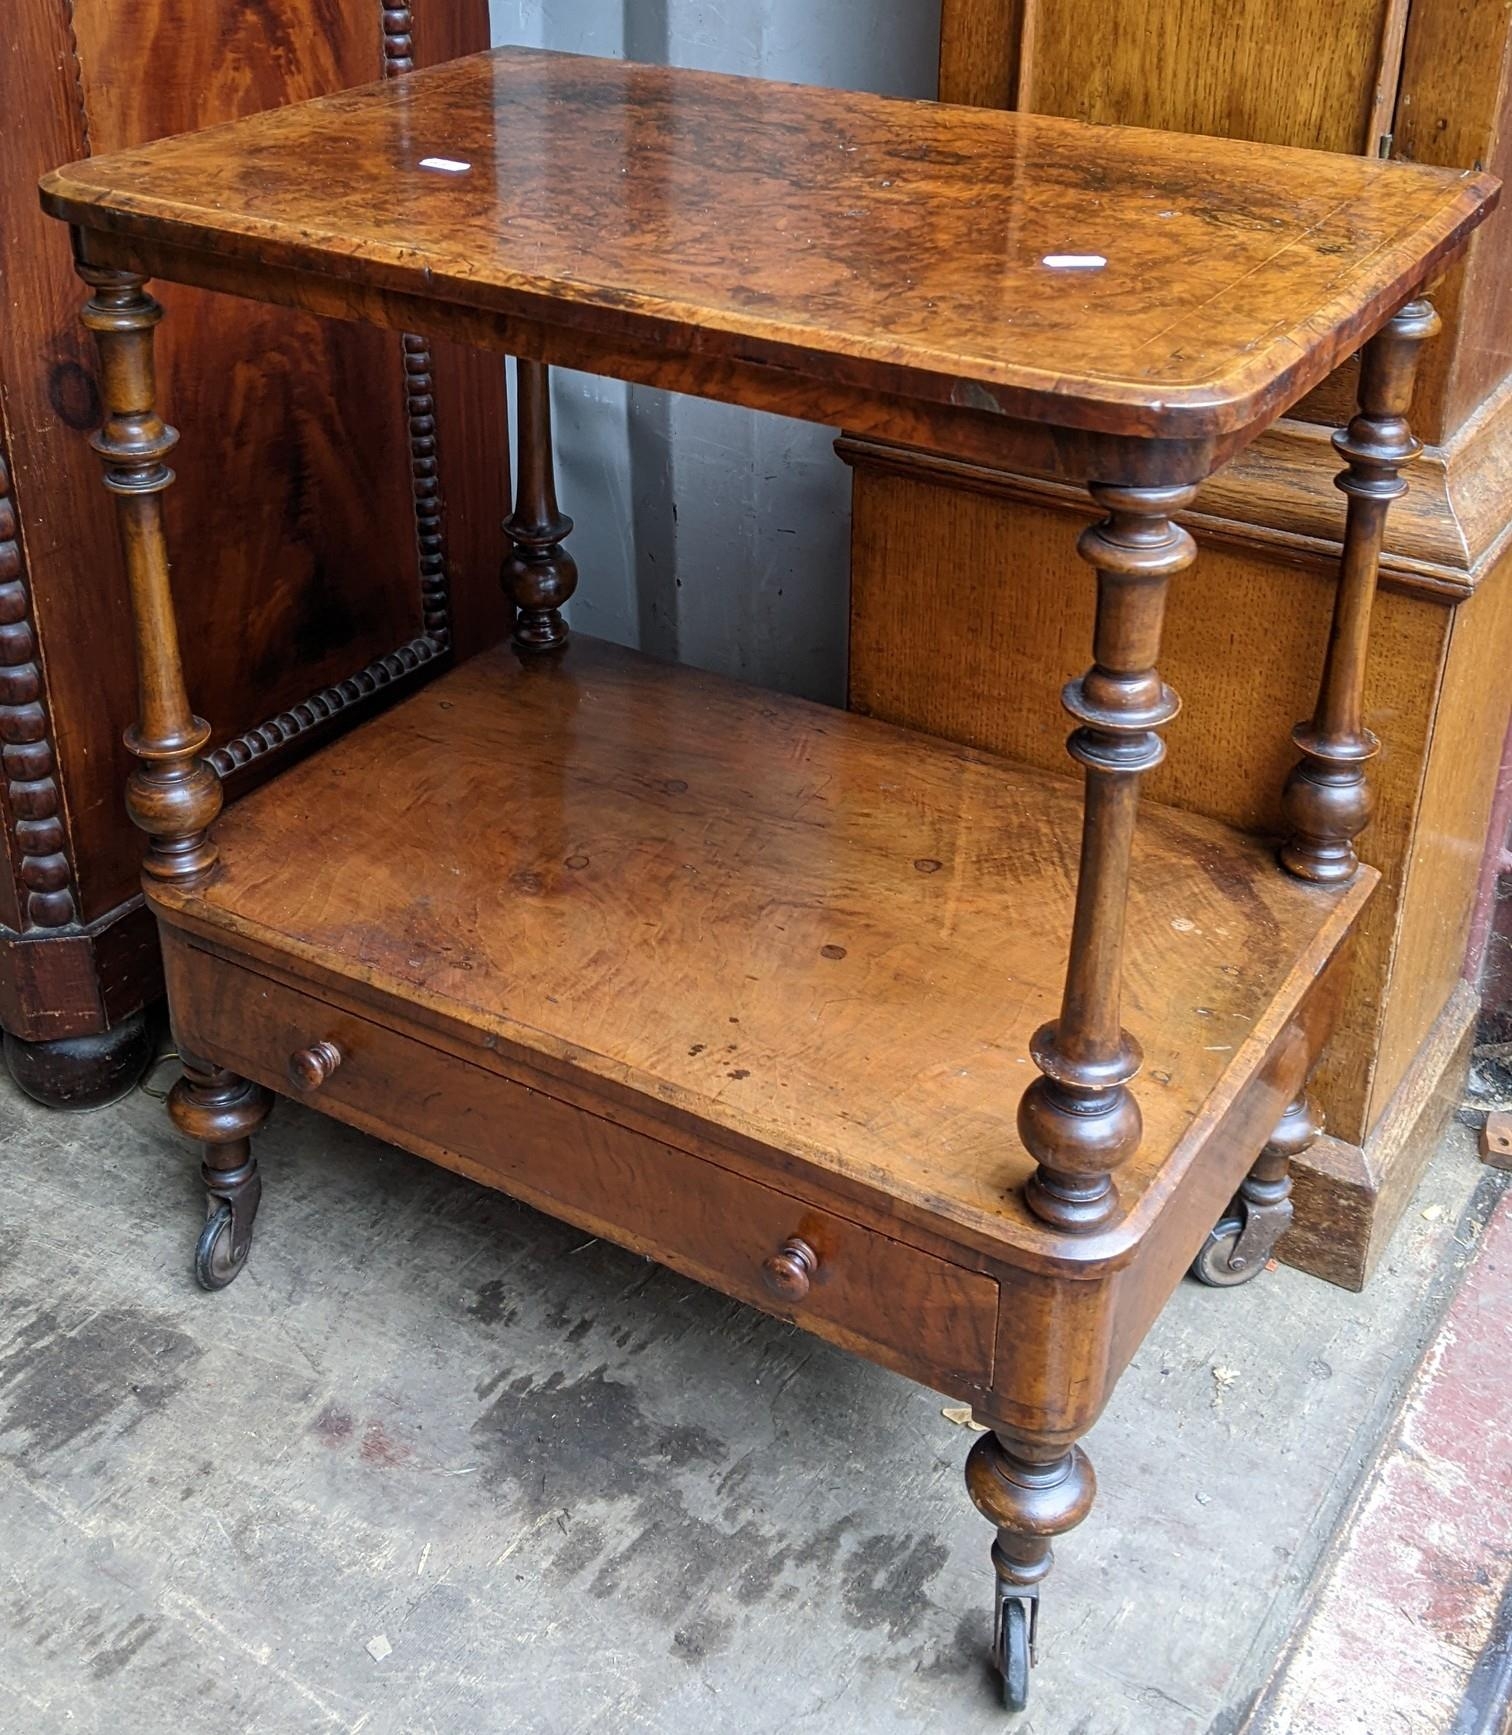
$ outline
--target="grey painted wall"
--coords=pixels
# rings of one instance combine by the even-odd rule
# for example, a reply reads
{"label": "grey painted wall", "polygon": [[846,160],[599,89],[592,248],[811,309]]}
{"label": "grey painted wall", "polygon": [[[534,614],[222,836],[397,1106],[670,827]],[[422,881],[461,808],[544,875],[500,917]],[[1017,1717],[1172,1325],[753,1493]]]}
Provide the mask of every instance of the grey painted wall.
{"label": "grey painted wall", "polygon": [[[832,703],[844,702],[850,475],[831,450],[835,430],[572,373],[557,373],[554,389],[559,490],[563,507],[577,522],[571,545],[582,577],[569,617],[582,629],[668,657]],[[491,0],[494,40],[902,95],[932,97],[937,80],[939,0]]]}

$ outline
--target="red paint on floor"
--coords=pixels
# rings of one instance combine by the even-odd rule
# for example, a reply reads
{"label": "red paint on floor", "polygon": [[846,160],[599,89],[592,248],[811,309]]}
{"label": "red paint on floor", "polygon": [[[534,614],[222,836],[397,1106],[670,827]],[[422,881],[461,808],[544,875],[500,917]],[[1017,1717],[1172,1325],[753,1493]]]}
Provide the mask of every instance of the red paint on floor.
{"label": "red paint on floor", "polygon": [[1472,1671],[1488,1642],[1512,1572],[1512,1193],[1495,1202],[1470,1263],[1363,1491],[1304,1628],[1259,1721],[1265,1735],[1448,1735],[1460,1711]]}

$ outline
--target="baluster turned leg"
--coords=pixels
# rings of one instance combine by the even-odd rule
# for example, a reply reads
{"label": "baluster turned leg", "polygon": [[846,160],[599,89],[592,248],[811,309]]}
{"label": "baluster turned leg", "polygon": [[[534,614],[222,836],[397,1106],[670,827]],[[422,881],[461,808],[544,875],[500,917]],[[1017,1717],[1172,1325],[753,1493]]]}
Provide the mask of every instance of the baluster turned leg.
{"label": "baluster turned leg", "polygon": [[79,274],[94,289],[81,318],[97,339],[106,421],[90,442],[105,467],[104,484],[115,496],[132,598],[139,686],[139,721],[126,733],[126,745],[137,761],[127,784],[127,807],[133,820],[149,837],[143,870],[154,879],[182,882],[200,877],[217,858],[207,831],[223,805],[219,779],[200,754],[211,730],[190,708],[183,680],[160,498],[175,478],[165,461],[179,439],[156,412],[153,332],[163,310],[145,291],[143,279],[130,273],[79,265]]}
{"label": "baluster turned leg", "polygon": [[558,509],[552,443],[549,368],[543,363],[522,359],[517,362],[517,488],[514,508],[504,527],[513,544],[504,564],[503,580],[517,610],[513,641],[518,650],[530,652],[553,651],[567,644],[568,629],[559,612],[577,587],[577,563],[562,545],[573,528],[573,520]]}
{"label": "baluster turned leg", "polygon": [[[105,421],[91,443],[104,464],[104,483],[115,497],[132,600],[139,689],[139,718],[126,734],[126,745],[136,760],[127,788],[127,811],[149,838],[143,868],[150,881],[190,883],[206,875],[217,859],[209,830],[224,800],[219,780],[201,754],[210,728],[191,711],[185,688],[170,583],[161,496],[175,477],[165,461],[179,437],[157,414],[152,332],[163,314],[138,275],[79,264],[79,274],[92,290],[81,317],[98,344]],[[186,1061],[186,1074],[170,1095],[170,1113],[183,1130],[204,1143],[209,1217],[196,1254],[196,1271],[205,1287],[224,1287],[244,1263],[260,1190],[249,1136],[265,1120],[271,1099],[267,1090],[196,1061]]]}
{"label": "baluster turned leg", "polygon": [[1303,755],[1286,783],[1283,801],[1289,836],[1280,853],[1282,864],[1297,877],[1323,884],[1342,884],[1353,878],[1359,864],[1353,842],[1368,822],[1373,801],[1366,768],[1380,744],[1363,722],[1363,693],[1371,614],[1387,512],[1392,501],[1407,490],[1399,470],[1421,450],[1407,422],[1419,347],[1439,329],[1439,319],[1428,300],[1417,299],[1404,306],[1363,351],[1358,412],[1347,429],[1334,434],[1334,445],[1349,466],[1335,481],[1348,497],[1346,527],[1329,644],[1314,716],[1294,729],[1293,739]]}
{"label": "baluster turned leg", "polygon": [[999,1430],[982,1433],[967,1456],[966,1485],[974,1505],[998,1529],[991,1553],[995,1577],[994,1660],[1001,1674],[1005,1708],[1016,1712],[1026,1708],[1029,1669],[1036,1652],[1040,1587],[1053,1565],[1052,1539],[1076,1527],[1088,1514],[1095,1498],[1096,1482],[1090,1461],[1078,1446],[1042,1445]]}
{"label": "baluster turned leg", "polygon": [[1138,1148],[1143,1122],[1129,1085],[1142,1060],[1137,1042],[1121,1027],[1121,966],[1129,870],[1140,779],[1164,757],[1157,729],[1176,715],[1180,703],[1156,672],[1168,580],[1195,558],[1193,540],[1170,516],[1195,496],[1191,486],[1136,488],[1094,484],[1090,491],[1109,516],[1082,533],[1078,551],[1097,571],[1098,595],[1093,668],[1066,688],[1064,704],[1079,725],[1069,737],[1068,750],[1085,768],[1084,826],[1069,957],[1060,1016],[1035,1033],[1030,1052],[1042,1076],[1029,1085],[1019,1108],[1019,1135],[1039,1166],[1026,1188],[1026,1202],[1042,1220],[1065,1232],[1090,1232],[1110,1219],[1118,1207],[1112,1172]]}

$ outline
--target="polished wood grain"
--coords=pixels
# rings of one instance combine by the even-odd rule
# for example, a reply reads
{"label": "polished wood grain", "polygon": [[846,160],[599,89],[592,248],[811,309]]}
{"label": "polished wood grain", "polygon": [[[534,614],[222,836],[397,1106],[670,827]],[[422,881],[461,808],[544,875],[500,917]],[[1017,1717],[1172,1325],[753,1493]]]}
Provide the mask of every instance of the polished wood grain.
{"label": "polished wood grain", "polygon": [[[175,1014],[203,1051],[236,1072],[287,1090],[275,1057],[313,1039],[339,1049],[343,1061],[325,1075],[313,1100],[326,1113],[410,1145],[422,1154],[616,1241],[956,1396],[981,1397],[991,1388],[998,1320],[997,1281],[794,1194],[714,1163],[640,1129],[613,1123],[507,1076],[498,1059],[474,1046],[466,1060],[413,1033],[212,956],[168,935]],[[774,1286],[767,1267],[781,1260],[796,1263],[795,1244],[804,1246],[804,1282]]]}
{"label": "polished wood grain", "polygon": [[1362,356],[1359,411],[1333,443],[1348,465],[1336,480],[1349,501],[1341,555],[1340,576],[1317,704],[1310,718],[1297,726],[1292,737],[1302,754],[1282,793],[1289,834],[1281,849],[1282,865],[1300,877],[1324,884],[1348,881],[1359,867],[1355,840],[1368,821],[1373,802],[1367,767],[1380,750],[1380,740],[1364,726],[1363,705],[1371,619],[1389,506],[1407,490],[1399,471],[1421,449],[1407,421],[1418,350],[1440,327],[1431,303],[1420,299],[1407,304],[1372,341]]}
{"label": "polished wood grain", "polygon": [[132,599],[139,696],[139,721],[126,734],[126,745],[137,761],[127,784],[127,811],[149,839],[143,867],[148,878],[198,878],[216,860],[208,829],[224,802],[220,782],[202,755],[211,728],[191,710],[183,676],[161,499],[175,478],[167,462],[179,437],[157,412],[152,334],[163,312],[133,275],[84,269],[82,274],[93,289],[82,318],[99,345],[104,424],[91,442],[104,466],[105,487],[115,496]]}
{"label": "polished wood grain", "polygon": [[[1490,671],[1512,655],[1512,617],[1499,599],[1509,575],[1506,475],[1512,454],[1507,298],[1512,230],[1494,220],[1433,291],[1446,331],[1423,351],[1411,421],[1429,448],[1402,471],[1410,490],[1391,510],[1380,570],[1391,594],[1379,599],[1367,689],[1367,720],[1387,745],[1374,767],[1379,801],[1362,846],[1384,881],[1358,935],[1343,1017],[1319,1081],[1331,1128],[1305,1160],[1311,1173],[1287,1257],[1357,1288],[1379,1255],[1432,1143],[1436,1109],[1415,1129],[1401,1103],[1435,1104],[1455,1087],[1439,1074],[1457,1055],[1464,1021],[1451,1007],[1495,760],[1496,717],[1505,711],[1505,686]],[[1505,170],[1511,145],[1512,21],[1496,0],[1418,0],[1411,6],[1304,8],[1287,0],[1213,8],[1156,0],[1134,31],[1082,0],[944,0],[940,93],[945,100],[1046,109],[1124,123],[1180,119],[1199,128],[1374,154],[1392,132],[1394,154],[1418,162]],[[884,715],[1043,761],[1057,750],[1049,705],[1022,711],[1026,692],[1069,675],[1077,662],[1053,616],[1077,579],[1066,547],[1077,490],[1028,473],[1008,474],[846,440],[855,465],[851,682],[859,700]],[[1328,433],[1352,416],[1357,368],[1348,364],[1206,484],[1186,522],[1205,546],[1202,587],[1188,591],[1168,634],[1170,679],[1192,702],[1172,731],[1173,754],[1152,780],[1159,797],[1276,828],[1274,755],[1297,710],[1297,674],[1317,657],[1318,573],[1337,558],[1344,508]],[[870,564],[910,559],[920,588],[893,586]],[[1472,625],[1447,606],[1474,596]]]}
{"label": "polished wood grain", "polygon": [[1133,29],[1127,14],[1098,0],[943,0],[941,26],[940,95],[946,100],[1064,115],[1096,123],[1131,125],[1373,155],[1390,123],[1407,8],[1404,0],[1342,0],[1324,10],[1309,0],[1229,0],[1220,8],[1179,0],[1147,0]]}
{"label": "polished wood grain", "polygon": [[1010,109],[1016,106],[1026,5],[1026,0],[942,0],[940,18],[940,60],[938,94],[940,101],[997,109]]}
{"label": "polished wood grain", "polygon": [[[1198,156],[1152,133],[884,99],[507,49],[394,82],[59,171],[45,180],[46,208],[80,226],[130,240],[148,272],[154,247],[174,249],[172,276],[186,275],[192,253],[424,297],[606,341],[684,343],[695,328],[700,359],[740,361],[981,414],[1047,419],[1082,428],[1202,440],[1250,433],[1321,378],[1466,239],[1496,197],[1489,178],[1215,142]],[[1048,259],[1069,253],[1107,257],[1050,295]],[[428,156],[468,163],[456,174],[420,166]]]}
{"label": "polished wood grain", "polygon": [[[913,474],[860,471],[853,557],[850,703],[866,713],[1053,772],[1065,764],[1059,689],[1081,671],[1093,630],[1095,594],[1075,547],[1085,508],[1074,491],[1035,498],[939,486]],[[1289,730],[1312,708],[1335,595],[1337,561],[1256,565],[1245,548],[1225,545],[1198,523],[1199,563],[1174,579],[1163,637],[1162,673],[1183,699],[1183,710],[1166,728],[1168,755],[1148,776],[1146,794],[1156,802],[1209,815],[1243,831],[1278,837],[1285,832],[1280,793],[1296,756]],[[1366,723],[1392,742],[1375,769],[1376,807],[1365,841],[1366,858],[1384,874],[1380,891],[1363,913],[1351,955],[1352,985],[1317,1088],[1336,1134],[1358,1140],[1368,1130],[1373,1070],[1382,1011],[1378,980],[1393,947],[1412,853],[1422,767],[1434,729],[1436,676],[1445,643],[1445,607],[1388,589],[1377,598],[1366,694]],[[938,534],[919,540],[920,523],[934,523]]]}
{"label": "polished wood grain", "polygon": [[[1512,17],[1494,0],[1413,0],[1395,117],[1394,151],[1407,161],[1439,164],[1476,164],[1505,177],[1512,163]],[[1502,222],[1486,232],[1435,291],[1435,302],[1446,322],[1446,335],[1428,350],[1413,408],[1413,422],[1421,437],[1434,444],[1453,438],[1512,373],[1512,224]]]}
{"label": "polished wood grain", "polygon": [[1171,516],[1192,500],[1192,488],[1137,490],[1093,486],[1094,497],[1108,515],[1082,533],[1077,550],[1098,575],[1092,668],[1064,689],[1063,704],[1076,723],[1066,746],[1084,775],[1082,842],[1063,994],[1057,1016],[1035,1031],[1029,1048],[1042,1077],[1032,1082],[1019,1105],[1019,1134],[1039,1166],[1026,1187],[1026,1202],[1041,1219],[1071,1233],[1093,1231],[1117,1211],[1114,1174],[1142,1142],[1141,1112],[1129,1085],[1143,1063],[1141,1045],[1121,1024],[1128,880],[1141,782],[1165,755],[1159,730],[1179,712],[1179,700],[1156,671],[1169,581],[1195,559],[1195,543]]}
{"label": "polished wood grain", "polygon": [[[197,431],[176,457],[177,485],[163,500],[167,532],[182,560],[194,542],[210,540],[218,551],[215,584],[180,581],[181,626],[188,681],[213,714],[215,748],[232,747],[220,768],[227,773],[261,758],[264,776],[299,738],[292,729],[263,726],[364,670],[422,633],[400,360],[386,335],[270,307],[240,307],[174,284],[154,291],[170,312],[157,343],[164,419]],[[353,0],[163,0],[122,8],[106,0],[79,0],[70,11],[72,57],[67,78],[90,150],[104,153],[369,81],[381,71],[378,7]],[[131,638],[123,583],[100,595],[95,610],[69,609],[77,630],[51,654],[53,672],[71,695],[65,766],[74,811],[92,815],[88,914],[115,906],[137,891],[141,841],[120,813],[119,717],[130,708],[131,664],[111,651]],[[47,360],[17,385],[41,400],[32,460],[49,480],[66,478],[80,455],[77,427],[90,411],[92,357],[75,343],[76,287],[60,269],[43,346]],[[76,531],[46,519],[37,526],[61,587],[72,583],[98,515],[105,569],[119,568],[112,527],[97,505],[97,483],[83,475]],[[232,647],[214,626],[230,609],[246,623],[242,641]],[[28,250],[59,265],[45,225]],[[27,179],[56,157],[50,146]],[[390,568],[375,584],[375,561]]]}
{"label": "polished wood grain", "polygon": [[[1512,461],[1512,388],[1497,393],[1474,424],[1445,446],[1424,448],[1401,466],[1408,490],[1393,506],[1379,562],[1379,583],[1383,588],[1452,603],[1471,597],[1512,538],[1512,526],[1503,510],[1502,478]],[[1250,549],[1254,555],[1311,567],[1336,565],[1343,538],[1346,497],[1336,486],[1337,460],[1331,429],[1286,416],[1202,485],[1197,500],[1180,518],[1208,545]],[[839,454],[857,469],[864,517],[874,479],[896,476],[951,492],[916,493],[922,509],[928,499],[940,500],[936,536],[951,537],[950,502],[961,512],[973,510],[958,499],[962,491],[1033,505],[1044,503],[1080,510],[1083,490],[1050,474],[1009,471],[847,433],[836,442]]]}
{"label": "polished wood grain", "polygon": [[[486,655],[226,813],[216,831],[223,863],[203,887],[156,890],[164,915],[270,958],[294,959],[309,981],[425,1010],[441,1027],[541,1069],[650,1101],[779,1158],[885,1191],[903,1210],[990,1248],[1007,1238],[1046,1259],[1057,1240],[1024,1209],[1019,1190],[1033,1168],[1013,1126],[1031,1035],[1060,1002],[1081,801],[1076,783],[580,640],[562,664],[524,670],[507,654]],[[1127,1023],[1145,1047],[1144,1142],[1120,1172],[1121,1225],[1085,1239],[1088,1258],[1110,1257],[1139,1231],[1139,1203],[1205,1106],[1235,1091],[1286,1005],[1286,984],[1300,957],[1321,968],[1365,900],[1373,875],[1335,901],[1278,875],[1264,847],[1209,822],[1154,808],[1136,838],[1126,967]]]}
{"label": "polished wood grain", "polygon": [[502,571],[503,584],[516,610],[513,643],[527,652],[552,651],[564,646],[569,632],[560,611],[576,590],[577,565],[563,545],[574,524],[558,505],[555,477],[549,369],[537,360],[518,360],[517,493],[514,508],[503,528],[511,546]]}
{"label": "polished wood grain", "polygon": [[[1102,132],[1095,174],[1084,160],[1091,133],[778,87],[512,52],[123,159],[132,185],[81,198],[69,170],[43,196],[70,218],[110,390],[100,450],[121,500],[142,649],[142,771],[132,797],[153,844],[148,894],[167,934],[176,1034],[189,1065],[174,1111],[208,1146],[199,1281],[220,1288],[245,1259],[259,1183],[246,1138],[268,1089],[290,1084],[345,1117],[964,1396],[990,1431],[969,1459],[970,1493],[997,1528],[995,1657],[1014,1705],[1053,1537],[1086,1514],[1093,1476],[1078,1445],[1184,1268],[1219,1240],[1258,1269],[1286,1216],[1287,1161],[1315,1132],[1303,1095],[1340,1008],[1346,943],[1378,877],[1366,867],[1325,886],[1282,874],[1263,841],[1170,809],[1135,810],[1177,702],[1158,671],[1167,588],[1194,551],[1176,520],[1201,479],[1360,337],[1373,338],[1348,481],[1382,511],[1405,393],[1403,297],[1458,248],[1496,193],[1493,182],[1357,166],[1356,178],[1259,149],[1195,174],[1172,139]],[[573,576],[551,470],[548,367],[557,360],[803,413],[854,404],[872,433],[933,433],[961,458],[1026,456],[1088,486],[1104,517],[1080,539],[1098,594],[1089,670],[1065,689],[1086,786],[583,640],[568,648],[560,612]],[[223,815],[212,853],[190,788],[205,730],[188,714],[167,600],[159,504],[169,432],[151,408],[149,271],[242,295],[521,350],[520,502],[506,523],[518,642],[469,664]],[[1122,222],[1141,282],[1072,301],[1039,250],[1094,203]],[[1319,715],[1345,690],[1356,712],[1381,511],[1349,512],[1344,538],[1345,603]],[[389,63],[408,65],[407,15],[386,20]],[[1323,181],[1330,203],[1286,216]]]}
{"label": "polished wood grain", "polygon": [[[1512,67],[1512,22],[1499,0],[1352,0],[1322,9],[1304,0],[1238,0],[1219,8],[1177,0],[1158,0],[1143,9],[1138,31],[1096,0],[943,0],[939,94],[944,100],[1255,139],[1453,167],[1479,166],[1505,177],[1512,162],[1512,129],[1507,123]],[[1418,434],[1433,445],[1461,430],[1512,368],[1512,227],[1496,226],[1479,238],[1434,293],[1447,333],[1427,355],[1412,415]],[[1353,369],[1347,366],[1300,405],[1299,415],[1329,427],[1348,420],[1354,399]]]}

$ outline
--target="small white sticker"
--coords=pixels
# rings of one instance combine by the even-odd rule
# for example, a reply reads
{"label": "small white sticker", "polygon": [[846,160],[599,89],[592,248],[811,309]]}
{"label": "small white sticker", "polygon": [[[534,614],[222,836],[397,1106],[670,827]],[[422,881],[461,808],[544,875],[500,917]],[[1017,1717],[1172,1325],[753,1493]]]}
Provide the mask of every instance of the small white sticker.
{"label": "small white sticker", "polygon": [[1103,268],[1107,265],[1107,260],[1104,256],[1095,254],[1052,254],[1043,257],[1041,263],[1051,269],[1088,270]]}
{"label": "small white sticker", "polygon": [[420,160],[419,167],[455,174],[469,171],[472,165],[468,162],[441,157],[428,157]]}

